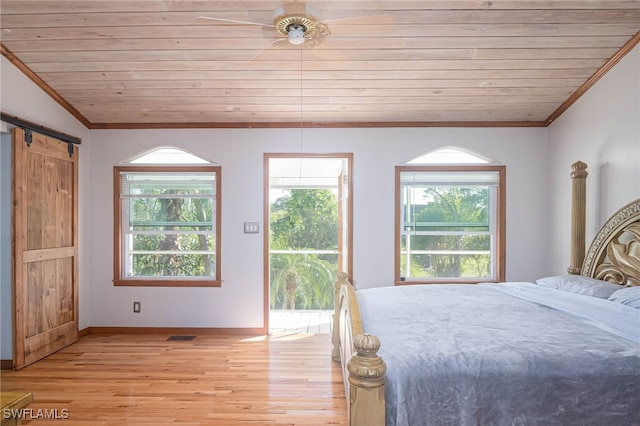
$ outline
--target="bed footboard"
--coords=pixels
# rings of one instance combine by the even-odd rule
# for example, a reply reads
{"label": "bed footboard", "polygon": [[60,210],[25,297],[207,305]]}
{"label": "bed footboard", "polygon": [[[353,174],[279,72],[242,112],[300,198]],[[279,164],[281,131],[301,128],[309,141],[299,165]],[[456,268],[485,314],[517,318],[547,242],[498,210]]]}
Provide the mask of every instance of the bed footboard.
{"label": "bed footboard", "polygon": [[380,346],[380,340],[375,336],[364,333],[358,305],[354,289],[348,281],[346,273],[338,273],[338,279],[334,284],[335,301],[332,337],[332,359],[341,364],[349,417],[349,424],[353,426],[360,425],[385,426],[385,415],[384,376],[386,369],[385,363],[377,353]]}

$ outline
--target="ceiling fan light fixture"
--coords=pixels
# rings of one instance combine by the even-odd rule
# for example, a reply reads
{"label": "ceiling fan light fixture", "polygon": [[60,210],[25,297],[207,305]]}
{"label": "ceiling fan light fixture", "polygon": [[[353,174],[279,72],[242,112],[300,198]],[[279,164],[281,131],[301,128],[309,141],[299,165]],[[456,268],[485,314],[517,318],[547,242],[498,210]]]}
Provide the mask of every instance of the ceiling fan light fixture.
{"label": "ceiling fan light fixture", "polygon": [[291,25],[288,30],[288,42],[294,45],[299,45],[305,42],[305,30],[303,26],[299,25]]}

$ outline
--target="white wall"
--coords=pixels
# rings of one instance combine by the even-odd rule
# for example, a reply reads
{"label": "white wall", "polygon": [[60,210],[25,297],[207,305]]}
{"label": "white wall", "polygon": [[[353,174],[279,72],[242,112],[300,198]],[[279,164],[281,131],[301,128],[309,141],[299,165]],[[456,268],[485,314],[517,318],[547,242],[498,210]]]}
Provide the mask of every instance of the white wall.
{"label": "white wall", "polygon": [[640,45],[628,54],[555,122],[548,129],[549,204],[551,224],[548,245],[550,274],[564,273],[569,265],[571,187],[568,173],[571,164],[578,159],[588,164],[587,197],[587,243],[589,243],[609,216],[632,200],[640,197]]}
{"label": "white wall", "polygon": [[[90,252],[102,254],[92,257],[91,310],[91,325],[101,326],[262,327],[263,312],[263,235],[243,234],[242,222],[263,222],[263,156],[265,152],[354,153],[354,277],[357,288],[391,285],[393,281],[394,197],[394,166],[444,145],[463,146],[507,165],[507,278],[511,280],[529,280],[537,277],[547,260],[538,237],[540,229],[546,229],[546,216],[535,209],[546,202],[545,185],[534,185],[530,182],[545,181],[546,169],[545,128],[462,129],[418,128],[379,129],[303,129],[281,129],[105,130],[92,131],[91,194],[91,214],[96,225],[92,231]],[[155,146],[178,146],[222,165],[222,288],[166,288],[114,287],[112,283],[113,196],[112,181],[113,166]],[[142,301],[142,313],[134,314],[131,307],[134,300]]]}
{"label": "white wall", "polygon": [[[595,234],[596,222],[602,220],[623,203],[638,196],[640,186],[639,117],[638,95],[640,54],[637,48],[548,129],[534,128],[467,128],[303,129],[259,129],[127,130],[97,130],[89,132],[2,58],[2,110],[83,138],[80,161],[80,245],[81,251],[80,292],[80,326],[262,327],[262,235],[242,234],[242,222],[263,220],[263,152],[354,152],[354,276],[358,288],[390,285],[393,278],[393,214],[394,166],[443,145],[458,145],[507,164],[507,280],[529,280],[552,273],[561,273],[568,267],[570,164],[579,159],[590,164],[590,199],[599,201],[590,210],[590,234]],[[112,167],[143,150],[162,145],[179,146],[217,162],[223,168],[222,265],[223,286],[219,288],[160,288],[114,287],[112,283]],[[143,301],[141,314],[132,314],[132,300]],[[1,357],[8,358],[4,342]],[[8,283],[2,282],[3,300]],[[2,321],[3,343],[7,325]]]}
{"label": "white wall", "polygon": [[[90,150],[89,131],[85,127],[2,56],[0,60],[0,109],[5,113],[75,136],[82,138],[82,144],[80,149],[79,216],[79,249],[80,253],[79,278],[79,296],[80,300],[79,325],[81,329],[90,325],[88,308],[90,299],[89,260],[90,220],[88,191],[90,190],[89,174],[90,160]],[[8,302],[11,298],[11,277],[10,273],[11,253],[10,209],[4,208],[10,201],[10,157],[10,138],[3,136],[1,154],[2,167],[0,187],[3,188],[2,197],[3,212],[1,217],[2,229],[0,242],[1,248],[0,252],[2,269],[0,287],[0,319],[1,323],[0,340],[0,359],[12,359],[12,337],[11,306]],[[9,265],[9,273],[5,269],[5,265]],[[5,193],[5,188],[9,188],[9,193]],[[8,224],[8,233],[5,228]]]}

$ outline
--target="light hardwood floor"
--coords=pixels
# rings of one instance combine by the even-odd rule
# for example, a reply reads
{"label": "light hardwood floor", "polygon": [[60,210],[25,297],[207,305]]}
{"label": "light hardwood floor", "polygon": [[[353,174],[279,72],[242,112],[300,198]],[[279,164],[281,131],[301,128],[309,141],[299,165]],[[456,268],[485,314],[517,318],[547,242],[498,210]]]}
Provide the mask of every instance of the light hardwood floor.
{"label": "light hardwood floor", "polygon": [[[192,425],[336,425],[347,424],[346,403],[339,365],[331,361],[330,335],[299,333],[254,337],[198,336],[192,341],[167,341],[168,335],[91,335],[83,337],[79,342],[19,371],[2,370],[1,391],[23,390],[33,392],[35,398],[31,406],[33,417],[22,421],[26,425],[156,425],[169,424]],[[36,417],[39,409],[63,413],[68,410],[68,419],[46,420]]]}

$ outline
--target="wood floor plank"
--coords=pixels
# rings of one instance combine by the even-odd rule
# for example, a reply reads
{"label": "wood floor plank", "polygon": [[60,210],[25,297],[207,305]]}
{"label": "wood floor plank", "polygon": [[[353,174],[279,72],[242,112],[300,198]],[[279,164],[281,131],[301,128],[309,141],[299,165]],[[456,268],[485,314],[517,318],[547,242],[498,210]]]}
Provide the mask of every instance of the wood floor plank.
{"label": "wood floor plank", "polygon": [[[19,371],[1,370],[1,391],[29,391],[34,393],[34,401],[29,407],[35,416],[39,410],[68,410],[68,418],[64,419],[64,425],[123,425],[127,424],[172,425],[347,425],[346,404],[340,369],[330,358],[331,347],[329,334],[288,334],[261,337],[233,336],[198,336],[192,341],[166,341],[168,335],[89,335],[82,338],[79,342]],[[23,419],[23,425],[60,425],[61,419],[27,418]]]}

